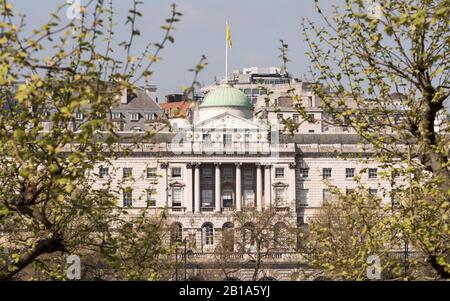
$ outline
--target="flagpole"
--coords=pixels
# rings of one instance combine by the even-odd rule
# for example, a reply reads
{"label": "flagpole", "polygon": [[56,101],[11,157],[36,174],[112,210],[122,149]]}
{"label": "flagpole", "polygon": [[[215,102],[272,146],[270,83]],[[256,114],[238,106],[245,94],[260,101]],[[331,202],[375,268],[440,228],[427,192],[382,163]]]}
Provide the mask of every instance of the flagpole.
{"label": "flagpole", "polygon": [[[228,44],[227,35],[224,36],[226,36],[225,39],[225,83],[228,83]],[[226,22],[226,29],[227,31],[228,22]]]}

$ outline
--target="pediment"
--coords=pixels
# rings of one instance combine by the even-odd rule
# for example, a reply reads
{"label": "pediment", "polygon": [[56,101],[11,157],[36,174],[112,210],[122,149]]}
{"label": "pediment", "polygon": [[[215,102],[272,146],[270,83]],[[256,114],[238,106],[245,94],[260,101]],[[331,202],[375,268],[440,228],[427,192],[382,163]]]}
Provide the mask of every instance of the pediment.
{"label": "pediment", "polygon": [[218,115],[204,121],[198,123],[193,127],[196,129],[240,129],[261,130],[265,130],[265,127],[250,120],[241,117],[235,116],[229,113],[225,113]]}
{"label": "pediment", "polygon": [[175,182],[172,182],[168,185],[171,187],[182,187],[187,186],[183,183],[178,181],[173,181]]}
{"label": "pediment", "polygon": [[289,184],[279,181],[272,184],[274,187],[288,187],[289,185]]}

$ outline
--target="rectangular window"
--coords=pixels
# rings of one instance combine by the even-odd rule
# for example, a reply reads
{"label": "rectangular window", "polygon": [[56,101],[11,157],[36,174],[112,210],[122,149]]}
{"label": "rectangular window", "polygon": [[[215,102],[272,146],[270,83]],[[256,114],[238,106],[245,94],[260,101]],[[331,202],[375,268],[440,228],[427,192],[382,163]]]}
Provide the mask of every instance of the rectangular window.
{"label": "rectangular window", "polygon": [[299,123],[299,114],[293,114],[293,122],[295,123]]}
{"label": "rectangular window", "polygon": [[254,183],[255,176],[254,175],[254,170],[252,169],[244,168],[243,171],[243,184],[247,186],[252,186]]}
{"label": "rectangular window", "polygon": [[202,207],[212,207],[213,205],[213,191],[209,189],[206,189],[202,190],[202,200],[201,198],[202,203]]}
{"label": "rectangular window", "polygon": [[284,178],[284,168],[275,168],[275,178]]}
{"label": "rectangular window", "polygon": [[309,176],[309,168],[300,168],[299,170],[299,174],[301,178],[308,178]]}
{"label": "rectangular window", "polygon": [[353,168],[346,168],[345,171],[345,176],[347,179],[352,178],[354,178],[355,174],[355,169]]}
{"label": "rectangular window", "polygon": [[398,200],[400,191],[397,189],[393,189],[390,193],[391,204],[392,208],[395,208],[400,206],[400,204]]}
{"label": "rectangular window", "polygon": [[201,168],[201,185],[204,187],[209,188],[213,186],[214,184],[213,172],[213,168],[209,167],[210,166],[206,166]]}
{"label": "rectangular window", "polygon": [[323,189],[323,203],[325,204],[330,202],[332,198],[332,195],[330,189]]}
{"label": "rectangular window", "polygon": [[155,207],[156,205],[156,190],[152,189],[151,189],[147,191],[147,203],[148,207]]}
{"label": "rectangular window", "polygon": [[132,168],[123,168],[123,178],[128,178],[132,177]]}
{"label": "rectangular window", "polygon": [[77,112],[75,118],[76,116],[76,120],[81,121],[84,119],[84,114],[81,112]]}
{"label": "rectangular window", "polygon": [[158,119],[157,118],[157,114],[152,112],[153,113],[147,113],[145,114],[145,118],[147,121],[152,120]]}
{"label": "rectangular window", "polygon": [[315,121],[315,119],[314,114],[308,114],[308,118],[310,123],[314,123]]}
{"label": "rectangular window", "polygon": [[223,177],[223,181],[226,182],[232,182],[233,180],[233,175],[234,173],[233,168],[228,167],[224,167],[222,173]]}
{"label": "rectangular window", "polygon": [[180,188],[173,188],[172,191],[172,207],[181,207],[182,205],[182,189]]}
{"label": "rectangular window", "polygon": [[109,172],[109,171],[108,167],[104,167],[100,166],[99,171],[99,176],[100,178],[104,178],[108,176]]}
{"label": "rectangular window", "polygon": [[283,115],[284,114],[281,113],[277,114],[277,118],[278,120],[282,120],[283,119]]}
{"label": "rectangular window", "polygon": [[233,207],[233,192],[228,190],[227,190],[222,193],[223,208],[229,208]]}
{"label": "rectangular window", "polygon": [[283,188],[276,188],[275,191],[275,199],[276,203],[281,204],[285,201],[285,189]]}
{"label": "rectangular window", "polygon": [[123,192],[123,206],[126,207],[131,207],[132,205],[132,192],[131,190],[127,190]]}
{"label": "rectangular window", "polygon": [[225,134],[223,134],[223,140],[224,144],[231,144],[232,142],[232,135],[227,133]]}
{"label": "rectangular window", "polygon": [[254,207],[255,203],[255,194],[253,189],[245,189],[243,190],[244,206],[249,207]]}
{"label": "rectangular window", "polygon": [[157,176],[157,168],[147,168],[147,170],[146,174],[147,178],[156,178]]}
{"label": "rectangular window", "polygon": [[369,168],[368,171],[368,177],[372,179],[375,178],[377,178],[377,168]]}
{"label": "rectangular window", "polygon": [[112,119],[121,119],[121,113],[117,112],[113,112],[112,115]]}
{"label": "rectangular window", "polygon": [[369,194],[373,195],[377,195],[378,191],[378,189],[374,188],[370,188],[369,190]]}
{"label": "rectangular window", "polygon": [[181,167],[173,167],[171,170],[171,176],[174,178],[181,178],[182,174],[181,173]]}
{"label": "rectangular window", "polygon": [[133,121],[138,121],[140,116],[140,114],[138,113],[130,113],[130,120]]}
{"label": "rectangular window", "polygon": [[333,177],[332,176],[332,169],[330,168],[323,168],[323,177],[324,179],[329,178]]}
{"label": "rectangular window", "polygon": [[250,136],[251,138],[250,133],[250,131],[246,129],[245,131],[244,140],[246,143],[250,142]]}

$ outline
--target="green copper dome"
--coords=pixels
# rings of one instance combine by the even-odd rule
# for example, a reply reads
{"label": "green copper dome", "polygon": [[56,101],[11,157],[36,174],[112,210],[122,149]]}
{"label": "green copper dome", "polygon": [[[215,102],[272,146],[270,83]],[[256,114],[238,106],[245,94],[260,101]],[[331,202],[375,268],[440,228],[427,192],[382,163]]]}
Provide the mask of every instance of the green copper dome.
{"label": "green copper dome", "polygon": [[200,107],[230,107],[228,106],[239,107],[252,108],[253,106],[251,102],[241,90],[234,88],[229,85],[223,84],[208,93]]}

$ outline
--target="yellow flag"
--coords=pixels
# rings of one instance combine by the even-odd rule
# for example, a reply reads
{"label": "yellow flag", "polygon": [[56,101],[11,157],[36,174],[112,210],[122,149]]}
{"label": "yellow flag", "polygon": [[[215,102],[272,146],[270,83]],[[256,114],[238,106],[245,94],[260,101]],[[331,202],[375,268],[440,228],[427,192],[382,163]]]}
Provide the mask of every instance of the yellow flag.
{"label": "yellow flag", "polygon": [[228,22],[226,22],[226,39],[230,48],[232,48],[232,43],[231,36],[230,27]]}

